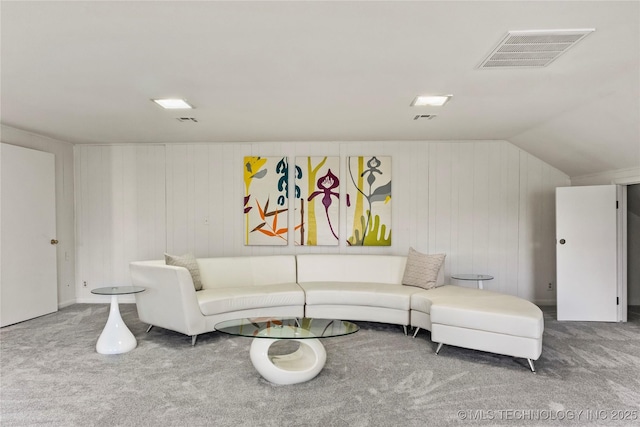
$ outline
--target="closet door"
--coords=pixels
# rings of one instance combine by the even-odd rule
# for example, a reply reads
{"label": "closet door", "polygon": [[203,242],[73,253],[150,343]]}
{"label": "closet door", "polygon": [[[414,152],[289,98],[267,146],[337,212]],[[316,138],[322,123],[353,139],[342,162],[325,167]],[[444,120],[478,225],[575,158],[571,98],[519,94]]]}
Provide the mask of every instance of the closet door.
{"label": "closet door", "polygon": [[57,311],[57,295],[55,203],[55,159],[53,154],[0,143],[0,326],[5,326]]}
{"label": "closet door", "polygon": [[556,189],[557,280],[557,320],[590,321],[607,321],[614,322],[618,320],[617,267],[617,190],[615,185],[563,187]]}

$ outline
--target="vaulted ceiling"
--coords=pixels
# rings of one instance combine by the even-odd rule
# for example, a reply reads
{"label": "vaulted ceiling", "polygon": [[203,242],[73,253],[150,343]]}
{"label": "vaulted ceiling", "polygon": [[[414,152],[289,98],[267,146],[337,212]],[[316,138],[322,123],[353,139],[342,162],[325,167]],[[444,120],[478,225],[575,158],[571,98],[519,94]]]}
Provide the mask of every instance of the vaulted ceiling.
{"label": "vaulted ceiling", "polygon": [[[640,1],[466,1],[261,2],[167,1],[55,1],[33,2],[4,0],[0,3],[1,35],[1,124],[75,143],[129,143],[279,141],[344,141],[473,140],[507,140],[572,176],[640,166]],[[594,32],[546,68],[477,69],[479,64],[508,31],[595,28]],[[453,94],[453,99],[442,108],[409,106],[416,94]],[[164,111],[149,99],[170,96],[185,98],[197,108],[189,111]],[[437,114],[434,120],[413,120],[417,114]],[[195,118],[198,123],[175,120],[183,116]]]}

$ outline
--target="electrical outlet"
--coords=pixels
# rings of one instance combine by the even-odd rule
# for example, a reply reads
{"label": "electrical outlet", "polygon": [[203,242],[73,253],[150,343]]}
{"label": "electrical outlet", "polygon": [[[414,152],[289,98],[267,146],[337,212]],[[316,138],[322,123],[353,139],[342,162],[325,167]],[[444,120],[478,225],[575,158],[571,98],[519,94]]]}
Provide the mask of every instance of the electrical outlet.
{"label": "electrical outlet", "polygon": [[548,291],[552,291],[553,290],[553,286],[552,283],[549,283],[548,286]]}
{"label": "electrical outlet", "polygon": [[87,287],[87,282],[85,281],[83,281],[83,287],[87,288],[85,287]]}

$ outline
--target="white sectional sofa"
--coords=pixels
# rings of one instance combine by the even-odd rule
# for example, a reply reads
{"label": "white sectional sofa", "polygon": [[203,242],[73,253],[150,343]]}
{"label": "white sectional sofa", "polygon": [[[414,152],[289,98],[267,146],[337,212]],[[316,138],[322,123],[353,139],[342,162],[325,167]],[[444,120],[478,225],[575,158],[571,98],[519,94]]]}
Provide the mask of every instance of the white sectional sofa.
{"label": "white sectional sofa", "polygon": [[[436,353],[445,344],[528,359],[531,370],[535,372],[533,361],[538,359],[542,350],[543,319],[541,310],[532,303],[517,297],[482,290],[446,285],[427,290],[402,284],[407,257],[386,255],[315,255],[302,255],[205,258],[197,260],[203,289],[196,291],[189,271],[183,267],[167,266],[164,261],[149,261],[133,262],[130,267],[133,285],[146,287],[146,291],[135,295],[140,320],[150,325],[172,330],[191,336],[194,346],[198,334],[214,331],[217,323],[236,318],[270,316],[332,318],[389,323],[407,326],[416,327],[414,338],[420,328],[431,331],[431,340],[439,344]],[[444,272],[440,269],[436,284],[444,284]]]}
{"label": "white sectional sofa", "polygon": [[270,316],[297,317],[304,317],[305,294],[296,282],[296,257],[292,255],[286,256],[252,257],[226,257],[197,259],[203,288],[196,292],[190,273],[186,268],[166,265],[164,260],[133,262],[129,265],[133,284],[145,287],[145,291],[135,297],[140,320],[152,326],[156,326],[182,333],[191,336],[193,346],[199,334],[215,331],[215,324],[236,318]]}
{"label": "white sectional sofa", "polygon": [[[309,317],[324,318],[334,318],[397,324],[405,328],[411,324],[410,317],[411,296],[421,288],[401,285],[407,257],[403,256],[369,255],[297,255],[297,270],[298,284],[304,289],[306,297],[305,315]],[[438,278],[438,285],[444,284],[444,272],[441,268]]]}

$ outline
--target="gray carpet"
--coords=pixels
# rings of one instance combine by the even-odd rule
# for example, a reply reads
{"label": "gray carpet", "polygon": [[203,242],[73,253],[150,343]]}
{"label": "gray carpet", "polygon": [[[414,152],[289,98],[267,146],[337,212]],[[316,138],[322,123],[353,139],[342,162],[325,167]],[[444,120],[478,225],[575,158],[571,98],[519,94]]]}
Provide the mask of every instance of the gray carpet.
{"label": "gray carpet", "polygon": [[[354,335],[323,340],[328,356],[326,368],[311,382],[288,386],[276,386],[264,381],[252,367],[248,352],[251,339],[214,333],[201,335],[193,348],[187,336],[156,328],[146,334],[146,326],[138,320],[135,305],[121,305],[123,317],[138,340],[138,347],[128,354],[108,356],[95,353],[95,343],[108,315],[108,305],[75,304],[58,312],[0,330],[0,423],[4,426],[50,425],[55,426],[342,426],[509,425],[519,424],[630,425],[640,414],[640,308],[630,308],[629,323],[623,324],[555,321],[555,307],[546,307],[543,355],[536,363],[537,374],[530,373],[526,360],[446,346],[437,357],[428,332],[421,331],[416,339],[404,336],[398,326],[360,322],[361,330]],[[623,415],[624,421],[611,419]]]}

